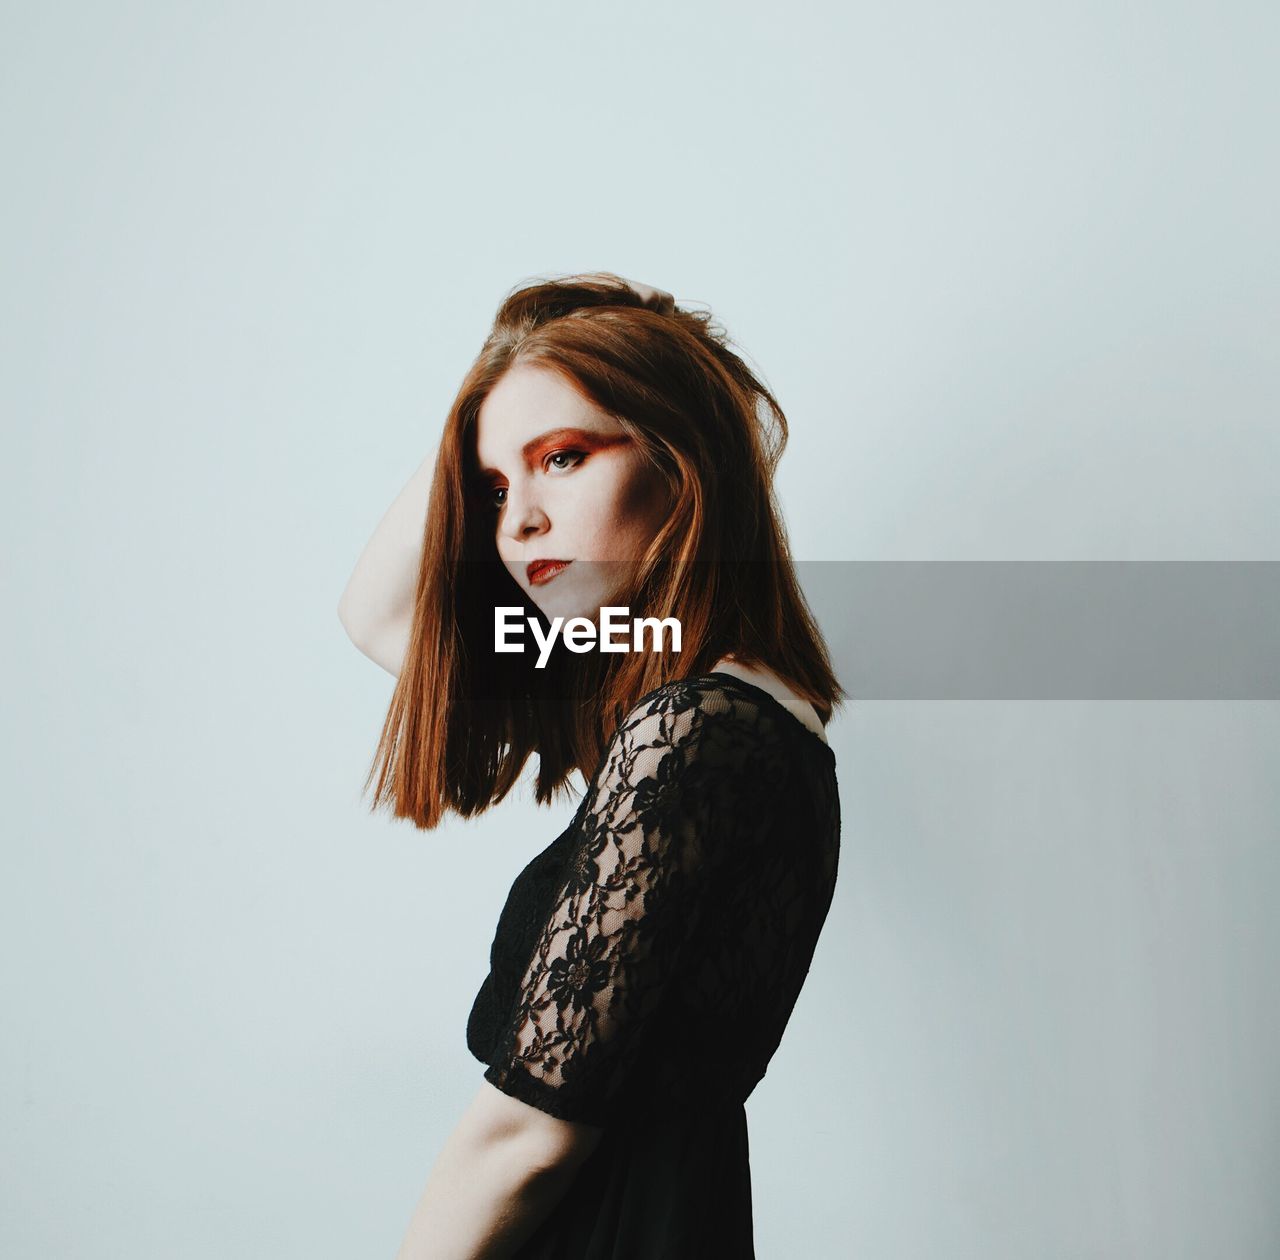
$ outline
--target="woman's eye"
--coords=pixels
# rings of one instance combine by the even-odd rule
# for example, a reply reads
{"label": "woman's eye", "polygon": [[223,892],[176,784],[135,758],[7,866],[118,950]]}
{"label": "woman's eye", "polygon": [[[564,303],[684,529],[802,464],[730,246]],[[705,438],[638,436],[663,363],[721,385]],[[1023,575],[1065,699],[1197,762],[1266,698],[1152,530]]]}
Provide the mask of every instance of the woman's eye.
{"label": "woman's eye", "polygon": [[[563,449],[552,453],[545,458],[544,465],[547,471],[566,472],[581,465],[587,457],[587,452],[571,449]],[[490,510],[499,512],[505,504],[505,498],[498,497],[507,495],[507,487],[492,485],[482,491],[483,504]]]}

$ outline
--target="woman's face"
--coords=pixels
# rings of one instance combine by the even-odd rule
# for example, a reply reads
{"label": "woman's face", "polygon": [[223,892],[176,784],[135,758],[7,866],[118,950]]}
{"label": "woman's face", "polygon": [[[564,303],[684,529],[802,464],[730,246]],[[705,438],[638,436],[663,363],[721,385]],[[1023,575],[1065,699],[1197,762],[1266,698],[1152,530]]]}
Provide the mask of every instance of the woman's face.
{"label": "woman's face", "polygon": [[[613,604],[627,588],[635,566],[667,517],[669,504],[665,480],[615,419],[594,405],[556,372],[525,363],[509,369],[491,390],[478,412],[476,454],[500,559],[534,605],[549,618],[582,616],[595,619],[602,605]],[[529,570],[537,561],[569,562],[564,567]]]}

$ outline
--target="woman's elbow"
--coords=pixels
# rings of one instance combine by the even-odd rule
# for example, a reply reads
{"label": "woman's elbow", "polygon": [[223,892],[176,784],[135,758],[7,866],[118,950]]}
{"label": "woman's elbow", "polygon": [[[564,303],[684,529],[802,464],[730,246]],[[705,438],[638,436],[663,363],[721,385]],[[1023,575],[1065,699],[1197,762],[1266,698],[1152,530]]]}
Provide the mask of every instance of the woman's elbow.
{"label": "woman's elbow", "polygon": [[350,638],[355,642],[357,638],[355,611],[349,588],[344,588],[337,604],[337,614],[340,622]]}
{"label": "woman's elbow", "polygon": [[344,615],[340,612],[340,618],[351,642],[361,653],[380,666],[394,677],[398,677],[403,665],[405,653],[407,649],[408,629],[398,625],[386,627],[373,627]]}

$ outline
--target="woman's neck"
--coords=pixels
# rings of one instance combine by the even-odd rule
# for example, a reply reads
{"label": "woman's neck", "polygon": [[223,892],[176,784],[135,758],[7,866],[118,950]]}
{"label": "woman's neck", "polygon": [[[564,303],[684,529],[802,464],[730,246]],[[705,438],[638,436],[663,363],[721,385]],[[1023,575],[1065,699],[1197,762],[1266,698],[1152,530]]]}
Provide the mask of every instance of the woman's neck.
{"label": "woman's neck", "polygon": [[729,674],[761,688],[776,699],[814,733],[825,740],[825,731],[817,713],[809,702],[792,690],[790,686],[770,670],[762,666],[745,666],[727,655],[711,667],[712,672],[720,672]]}

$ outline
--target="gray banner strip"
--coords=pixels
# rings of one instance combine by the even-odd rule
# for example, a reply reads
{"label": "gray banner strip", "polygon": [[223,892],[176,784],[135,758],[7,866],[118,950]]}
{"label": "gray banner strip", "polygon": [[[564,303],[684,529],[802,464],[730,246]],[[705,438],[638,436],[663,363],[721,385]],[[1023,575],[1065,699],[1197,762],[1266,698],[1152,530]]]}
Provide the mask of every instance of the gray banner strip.
{"label": "gray banner strip", "polygon": [[810,561],[797,563],[798,576],[829,645],[839,678],[854,700],[1280,700],[1280,561]]}

